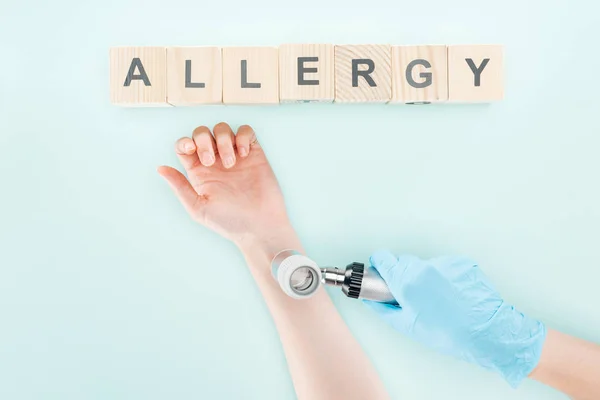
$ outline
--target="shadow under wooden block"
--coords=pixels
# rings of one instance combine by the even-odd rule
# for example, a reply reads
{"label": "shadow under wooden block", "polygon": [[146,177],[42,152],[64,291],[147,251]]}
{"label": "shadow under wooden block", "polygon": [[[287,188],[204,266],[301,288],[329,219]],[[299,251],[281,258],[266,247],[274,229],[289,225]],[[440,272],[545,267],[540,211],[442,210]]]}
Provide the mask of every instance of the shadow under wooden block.
{"label": "shadow under wooden block", "polygon": [[222,74],[221,49],[217,47],[167,47],[167,102],[176,106],[185,106],[211,104],[222,104]]}
{"label": "shadow under wooden block", "polygon": [[424,104],[447,101],[448,97],[447,62],[447,50],[445,45],[438,45],[434,46],[392,46],[392,53],[392,103]]}
{"label": "shadow under wooden block", "polygon": [[166,83],[166,48],[162,47],[118,47],[110,49],[110,97],[113,104],[125,106],[169,106],[166,100],[167,96]]}
{"label": "shadow under wooden block", "polygon": [[280,102],[332,102],[335,96],[334,87],[334,46],[330,44],[283,44],[279,48]]}
{"label": "shadow under wooden block", "polygon": [[273,47],[227,47],[222,49],[223,77],[223,103],[228,104],[279,104],[278,49]]}
{"label": "shadow under wooden block", "polygon": [[391,47],[387,45],[335,45],[335,103],[354,102],[363,102],[384,103],[389,101],[391,97]]}
{"label": "shadow under wooden block", "polygon": [[503,46],[499,45],[457,45],[448,47],[448,69],[449,91],[449,100],[455,102],[489,102],[503,99],[504,92],[503,65]]}

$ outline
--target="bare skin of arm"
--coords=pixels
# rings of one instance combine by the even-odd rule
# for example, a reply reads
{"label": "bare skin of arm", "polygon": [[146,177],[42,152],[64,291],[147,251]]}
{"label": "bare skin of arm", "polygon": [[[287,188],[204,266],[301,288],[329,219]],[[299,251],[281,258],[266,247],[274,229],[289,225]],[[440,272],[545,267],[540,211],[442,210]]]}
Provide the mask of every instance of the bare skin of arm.
{"label": "bare skin of arm", "polygon": [[[192,218],[235,243],[243,254],[270,311],[280,336],[298,399],[385,399],[389,398],[376,372],[325,293],[322,289],[312,298],[300,301],[289,298],[280,289],[270,274],[270,261],[277,252],[284,249],[302,250],[302,245],[288,219],[282,194],[269,164],[251,128],[243,125],[235,135],[227,124],[220,123],[212,131],[206,127],[198,127],[190,138],[182,138],[176,144],[176,152],[187,174],[187,178],[172,167],[160,167],[159,172],[168,182]],[[549,329],[539,364],[529,377],[560,390],[575,400],[591,400],[600,398],[600,346]]]}
{"label": "bare skin of arm", "polygon": [[314,400],[338,398],[351,399],[389,399],[388,395],[373,366],[353,336],[323,289],[319,290],[313,297],[301,301],[290,298],[282,292],[270,272],[270,261],[279,250],[290,249],[303,251],[301,243],[289,221],[280,187],[252,128],[242,125],[235,135],[229,125],[220,122],[212,131],[206,127],[198,127],[190,138],[182,138],[176,144],[177,155],[187,174],[187,178],[174,168],[163,166],[158,171],[166,180],[193,219],[235,243],[242,253],[261,292],[279,333],[298,399]]}
{"label": "bare skin of arm", "polygon": [[549,330],[546,339],[538,365],[528,377],[553,387],[568,395],[575,400],[594,400],[600,398],[600,346],[553,330]]}

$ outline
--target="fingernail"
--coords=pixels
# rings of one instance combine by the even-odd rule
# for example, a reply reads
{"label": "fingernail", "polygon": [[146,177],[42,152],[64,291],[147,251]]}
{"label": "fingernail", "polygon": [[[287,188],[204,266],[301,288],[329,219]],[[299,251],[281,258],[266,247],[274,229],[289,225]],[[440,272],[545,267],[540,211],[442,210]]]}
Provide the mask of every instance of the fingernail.
{"label": "fingernail", "polygon": [[210,152],[206,151],[201,154],[201,161],[205,166],[209,166],[213,164],[214,162],[214,157]]}
{"label": "fingernail", "polygon": [[234,165],[234,159],[232,156],[228,156],[223,159],[223,165],[227,168],[229,168]]}
{"label": "fingernail", "polygon": [[247,156],[248,152],[247,148],[245,147],[240,147],[238,150],[241,156],[243,157]]}
{"label": "fingernail", "polygon": [[189,143],[185,144],[184,148],[187,153],[189,153],[193,151],[194,149],[194,145],[190,144],[192,143]]}

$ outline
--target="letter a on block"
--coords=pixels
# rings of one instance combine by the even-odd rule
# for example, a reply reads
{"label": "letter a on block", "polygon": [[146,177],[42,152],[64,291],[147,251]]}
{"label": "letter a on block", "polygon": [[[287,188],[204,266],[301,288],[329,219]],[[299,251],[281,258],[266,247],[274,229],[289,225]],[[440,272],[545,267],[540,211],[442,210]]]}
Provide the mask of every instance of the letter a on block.
{"label": "letter a on block", "polygon": [[143,106],[167,106],[166,69],[166,49],[162,47],[118,47],[110,49],[110,97],[113,104],[138,107]]}
{"label": "letter a on block", "polygon": [[448,47],[448,68],[449,90],[449,101],[470,103],[471,102],[489,102],[501,100],[504,94],[503,63],[503,46],[497,45],[457,45]]}
{"label": "letter a on block", "polygon": [[365,102],[384,103],[389,101],[391,96],[391,47],[387,45],[341,45],[335,47],[335,103],[354,102]]}

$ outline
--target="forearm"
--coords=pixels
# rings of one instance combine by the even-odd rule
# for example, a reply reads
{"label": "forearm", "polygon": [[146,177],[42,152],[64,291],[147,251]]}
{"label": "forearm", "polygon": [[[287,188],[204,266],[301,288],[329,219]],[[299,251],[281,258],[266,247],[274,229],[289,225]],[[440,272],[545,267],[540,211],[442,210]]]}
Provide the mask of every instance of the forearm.
{"label": "forearm", "polygon": [[352,399],[388,399],[385,388],[370,362],[352,335],[331,301],[322,288],[311,298],[300,300],[292,299],[284,294],[270,273],[270,261],[276,251],[291,248],[302,251],[300,241],[294,236],[290,235],[286,240],[278,240],[279,245],[270,249],[263,246],[245,246],[242,250],[274,320],[281,339],[291,375],[298,398],[312,400],[337,398]]}
{"label": "forearm", "polygon": [[555,388],[568,395],[575,400],[592,400],[600,398],[600,346],[553,330],[549,330],[539,363],[535,370],[531,373],[530,377]]}

